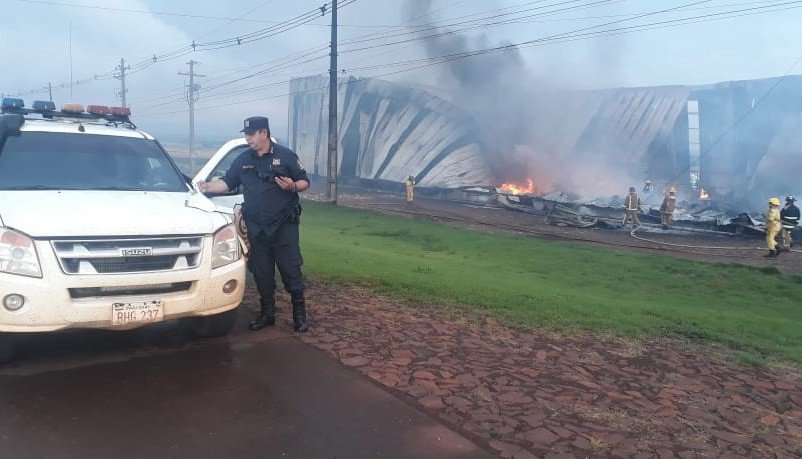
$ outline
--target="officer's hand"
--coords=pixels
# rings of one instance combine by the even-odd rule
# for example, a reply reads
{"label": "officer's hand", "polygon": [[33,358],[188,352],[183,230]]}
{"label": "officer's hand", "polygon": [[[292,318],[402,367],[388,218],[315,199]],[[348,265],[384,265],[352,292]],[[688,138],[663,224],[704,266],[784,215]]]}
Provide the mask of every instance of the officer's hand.
{"label": "officer's hand", "polygon": [[294,182],[291,178],[287,177],[275,177],[275,181],[279,187],[286,191],[291,191],[293,188]]}
{"label": "officer's hand", "polygon": [[196,185],[197,189],[201,192],[205,192],[207,187],[207,182],[202,180],[198,181],[197,180]]}

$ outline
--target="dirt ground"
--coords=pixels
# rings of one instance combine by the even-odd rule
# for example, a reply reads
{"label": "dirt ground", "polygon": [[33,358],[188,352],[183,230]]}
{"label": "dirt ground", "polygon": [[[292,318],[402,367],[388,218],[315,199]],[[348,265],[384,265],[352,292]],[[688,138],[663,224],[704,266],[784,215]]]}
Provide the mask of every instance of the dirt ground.
{"label": "dirt ground", "polygon": [[[725,353],[714,345],[662,339],[631,341],[594,335],[566,336],[535,330],[514,330],[488,319],[433,305],[415,304],[379,295],[365,288],[317,283],[309,288],[313,331],[301,338],[468,437],[505,457],[798,457],[802,456],[802,380],[799,369],[747,368],[724,358]],[[654,227],[635,234],[652,241],[637,240],[626,230],[561,228],[546,225],[541,217],[510,211],[423,199],[410,206],[398,196],[385,193],[350,192],[339,196],[339,204],[485,230],[676,256],[688,259],[776,267],[785,273],[802,273],[800,253],[784,253],[779,259],[764,259],[759,238],[725,237],[688,233],[667,233]],[[725,249],[677,247],[658,242]]]}

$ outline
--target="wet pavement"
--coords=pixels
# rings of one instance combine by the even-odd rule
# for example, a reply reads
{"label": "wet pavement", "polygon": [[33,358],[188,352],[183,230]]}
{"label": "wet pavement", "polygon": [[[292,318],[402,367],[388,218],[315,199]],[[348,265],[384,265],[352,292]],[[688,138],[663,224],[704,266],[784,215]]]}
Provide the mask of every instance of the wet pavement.
{"label": "wet pavement", "polygon": [[180,323],[132,332],[81,332],[26,338],[21,360],[0,370],[0,457],[77,457],[229,457],[348,458],[371,457],[400,458],[480,458],[493,456],[442,424],[377,386],[358,372],[344,366],[291,335],[285,325],[257,333],[246,332],[247,311],[241,311],[236,332],[226,339],[194,340]]}
{"label": "wet pavement", "polygon": [[721,359],[717,348],[670,340],[633,341],[594,335],[564,336],[537,330],[510,329],[488,318],[435,305],[416,304],[381,295],[366,288],[311,281],[308,294],[312,331],[298,338],[290,334],[288,296],[279,295],[279,326],[256,333],[247,332],[247,321],[258,303],[255,290],[248,289],[235,332],[225,339],[196,340],[184,322],[126,332],[75,332],[25,338],[19,362],[0,368],[0,457],[125,458],[129,457],[466,458],[499,456],[519,459],[537,457],[802,457],[802,379],[797,368],[751,368]]}

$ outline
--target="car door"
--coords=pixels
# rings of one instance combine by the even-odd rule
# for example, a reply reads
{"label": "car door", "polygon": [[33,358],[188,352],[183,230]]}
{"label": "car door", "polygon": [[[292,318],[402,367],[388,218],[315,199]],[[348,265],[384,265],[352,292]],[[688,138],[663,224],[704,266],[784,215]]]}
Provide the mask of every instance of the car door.
{"label": "car door", "polygon": [[[193,184],[201,180],[210,180],[224,176],[229,167],[238,156],[248,149],[248,143],[243,139],[234,139],[224,144],[209,160],[200,170],[193,180]],[[205,194],[217,207],[217,211],[232,215],[234,206],[243,202],[242,190],[240,189],[224,193]]]}

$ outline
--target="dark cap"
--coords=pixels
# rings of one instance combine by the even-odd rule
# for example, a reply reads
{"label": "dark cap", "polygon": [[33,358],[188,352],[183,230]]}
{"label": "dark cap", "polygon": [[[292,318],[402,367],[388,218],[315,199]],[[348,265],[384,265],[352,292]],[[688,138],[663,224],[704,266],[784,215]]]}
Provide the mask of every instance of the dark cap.
{"label": "dark cap", "polygon": [[245,119],[243,123],[243,128],[240,132],[251,134],[259,130],[264,129],[269,132],[269,121],[267,117],[259,116],[253,116]]}
{"label": "dark cap", "polygon": [[634,187],[630,187],[629,190],[629,192],[634,192],[636,191]]}

